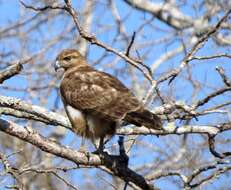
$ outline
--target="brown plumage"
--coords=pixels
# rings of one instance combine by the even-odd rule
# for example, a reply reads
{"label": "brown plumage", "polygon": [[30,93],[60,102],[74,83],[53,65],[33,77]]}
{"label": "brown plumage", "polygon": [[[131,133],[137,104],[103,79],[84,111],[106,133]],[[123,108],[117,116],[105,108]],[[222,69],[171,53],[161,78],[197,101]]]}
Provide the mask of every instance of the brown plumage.
{"label": "brown plumage", "polygon": [[85,59],[78,51],[72,49],[68,49],[61,52],[57,57],[55,66],[56,70],[62,67],[65,71],[60,87],[61,96],[68,116],[72,124],[73,129],[77,134],[91,139],[103,137],[106,135],[113,135],[118,124],[123,120],[141,127],[143,125],[149,128],[157,129],[161,129],[161,122],[158,116],[143,108],[142,103],[134,96],[130,90],[126,87],[116,78],[106,73],[95,70],[89,65],[87,63]]}

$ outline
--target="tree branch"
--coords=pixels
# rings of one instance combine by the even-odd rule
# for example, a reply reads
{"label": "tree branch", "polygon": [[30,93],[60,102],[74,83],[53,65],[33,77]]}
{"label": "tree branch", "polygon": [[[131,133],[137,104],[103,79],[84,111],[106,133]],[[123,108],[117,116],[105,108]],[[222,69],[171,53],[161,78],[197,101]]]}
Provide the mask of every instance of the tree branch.
{"label": "tree branch", "polygon": [[149,13],[153,15],[164,22],[168,25],[175,28],[176,29],[183,29],[193,25],[193,21],[190,17],[183,14],[173,3],[169,3],[165,1],[163,4],[159,3],[155,3],[150,1],[136,0],[125,0],[125,2],[135,8]]}
{"label": "tree branch", "polygon": [[152,74],[150,73],[150,69],[147,69],[147,66],[142,63],[142,61],[130,57],[126,55],[126,51],[125,53],[117,51],[117,50],[107,45],[100,41],[93,35],[85,31],[80,24],[78,15],[74,8],[72,7],[71,2],[70,0],[65,0],[66,6],[47,6],[38,8],[32,7],[34,6],[29,6],[24,3],[22,3],[25,8],[29,8],[35,11],[42,11],[48,9],[60,9],[65,10],[70,14],[81,37],[83,38],[92,44],[98,45],[98,46],[103,48],[109,52],[111,52],[115,54],[120,57],[133,66],[143,73],[146,78],[152,83]]}
{"label": "tree branch", "polygon": [[113,174],[119,177],[127,182],[131,182],[142,189],[153,190],[157,189],[146,181],[142,176],[133,171],[127,167],[127,164],[122,164],[123,159],[121,163],[121,156],[116,156],[107,154],[106,152],[101,154],[99,156],[89,153],[86,154],[66,147],[59,144],[42,136],[36,132],[31,128],[23,127],[16,124],[12,122],[0,119],[0,130],[12,136],[14,136],[31,144],[34,145],[43,151],[50,153],[57,156],[71,161],[79,165],[85,165],[98,167],[104,165],[113,172]]}
{"label": "tree branch", "polygon": [[[63,127],[67,128],[71,130],[71,125],[67,117],[55,112],[49,111],[42,107],[34,105],[29,104],[24,102],[19,99],[10,97],[0,96],[0,112],[3,114],[9,115],[21,118],[29,119],[42,122],[46,124],[55,125],[59,125]],[[188,125],[177,127],[170,123],[166,126],[164,131],[155,130],[153,129],[149,129],[145,127],[124,127],[117,129],[117,134],[120,135],[158,135],[179,134],[177,135],[184,134],[192,133],[205,134],[209,134],[213,135],[223,131],[231,129],[230,123],[225,123],[212,126],[192,125]]]}
{"label": "tree branch", "polygon": [[21,63],[17,63],[17,64],[12,65],[1,71],[0,72],[0,84],[1,84],[6,80],[17,74],[21,71],[23,67]]}
{"label": "tree branch", "polygon": [[223,81],[226,86],[231,87],[231,83],[230,79],[226,76],[223,68],[221,67],[216,67],[216,69],[220,75]]}
{"label": "tree branch", "polygon": [[0,96],[0,112],[4,114],[13,116],[21,118],[31,119],[37,121],[43,122],[46,124],[56,125],[60,125],[66,128],[71,129],[71,125],[67,117],[63,116],[60,114],[53,112],[51,112],[42,107],[34,105],[29,104],[19,99],[10,97],[2,96]]}
{"label": "tree branch", "polygon": [[165,75],[161,77],[158,81],[158,83],[162,82],[166,80],[170,79],[169,83],[171,83],[182,70],[186,67],[188,63],[192,58],[195,53],[203,46],[207,39],[215,33],[220,29],[221,25],[228,17],[231,12],[231,10],[229,10],[217,23],[214,27],[213,27],[199,39],[198,40],[192,48],[187,54],[182,61],[179,67],[178,68],[171,71]]}

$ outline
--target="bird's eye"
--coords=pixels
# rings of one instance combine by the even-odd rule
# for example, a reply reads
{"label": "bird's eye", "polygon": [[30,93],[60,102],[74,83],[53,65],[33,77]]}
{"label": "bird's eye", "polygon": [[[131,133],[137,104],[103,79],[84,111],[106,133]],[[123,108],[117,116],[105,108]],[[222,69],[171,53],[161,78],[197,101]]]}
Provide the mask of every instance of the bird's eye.
{"label": "bird's eye", "polygon": [[71,57],[64,57],[63,59],[66,61],[70,61],[71,59]]}

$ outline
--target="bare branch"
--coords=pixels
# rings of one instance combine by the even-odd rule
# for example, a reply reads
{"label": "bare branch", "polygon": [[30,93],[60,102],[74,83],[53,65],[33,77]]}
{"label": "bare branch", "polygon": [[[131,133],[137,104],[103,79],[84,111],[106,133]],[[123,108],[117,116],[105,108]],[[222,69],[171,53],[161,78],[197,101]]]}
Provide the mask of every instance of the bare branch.
{"label": "bare branch", "polygon": [[200,187],[204,184],[208,183],[213,179],[219,177],[220,175],[225,173],[226,172],[231,170],[231,166],[225,166],[227,167],[220,168],[210,175],[203,179],[202,179],[198,182],[189,186],[192,188],[195,188],[200,186]]}
{"label": "bare branch", "polygon": [[36,8],[36,7],[25,4],[22,0],[20,0],[20,3],[26,8],[31,9],[35,11],[44,11],[50,9],[64,9],[67,7],[63,6],[49,5],[43,6],[45,7]]}
{"label": "bare branch", "polygon": [[136,8],[150,13],[154,15],[159,19],[163,21],[167,24],[177,29],[182,29],[190,26],[193,24],[193,20],[188,16],[184,15],[173,3],[169,3],[165,1],[163,4],[155,3],[150,1],[134,0],[126,0],[125,2],[132,6]]}
{"label": "bare branch", "polygon": [[157,189],[146,181],[142,176],[129,169],[126,164],[121,164],[121,156],[117,156],[109,155],[107,152],[100,154],[100,157],[96,155],[88,153],[88,154],[83,153],[63,146],[49,139],[42,136],[36,132],[31,128],[23,127],[16,124],[15,123],[0,119],[0,130],[12,136],[14,136],[20,139],[30,143],[34,145],[44,151],[55,155],[60,157],[71,161],[79,165],[86,165],[98,167],[99,166],[104,165],[113,172],[113,174],[121,178],[127,182],[131,181],[133,183],[143,189],[152,190]]}
{"label": "bare branch", "polygon": [[47,169],[43,170],[45,169],[29,168],[25,168],[27,169],[20,170],[19,173],[22,177],[23,174],[31,173],[34,172],[32,173],[45,174],[51,174],[53,175],[59,179],[69,187],[72,189],[77,190],[79,189],[73,185],[69,182],[63,177],[59,175],[58,176],[57,170]]}
{"label": "bare branch", "polygon": [[[58,125],[71,129],[71,125],[67,117],[63,116],[60,114],[54,112],[50,112],[47,110],[41,107],[34,105],[28,104],[18,99],[10,97],[0,96],[0,101],[1,113],[6,114],[8,114],[17,117],[31,119],[36,121],[40,121],[49,124],[54,125]],[[228,122],[227,124],[221,124],[218,126],[183,126],[179,127],[179,128],[171,125],[167,126],[166,127],[164,131],[155,130],[146,128],[147,127],[131,127],[133,128],[124,127],[117,130],[117,134],[124,135],[156,135],[179,134],[196,133],[209,134],[216,134],[220,131],[231,129],[231,127]],[[18,111],[19,112],[13,111],[8,111],[9,109],[13,109]]]}
{"label": "bare branch", "polygon": [[[101,42],[93,35],[88,33],[82,28],[80,24],[78,15],[77,13],[72,6],[70,0],[65,0],[66,6],[62,7],[56,6],[47,6],[40,8],[36,8],[32,6],[26,6],[24,7],[29,8],[35,11],[41,11],[44,9],[62,9],[67,11],[72,17],[74,21],[76,27],[81,37],[88,41],[92,44],[98,45],[100,47],[104,48],[104,49],[117,55],[122,58],[127,62],[136,68],[143,73],[146,78],[152,83],[152,74],[150,73],[150,69],[146,70],[147,66],[143,64],[140,60],[137,60],[128,56],[124,53],[120,52],[113,48],[108,46],[102,42]],[[144,67],[139,67],[142,66]]]}
{"label": "bare branch", "polygon": [[201,106],[205,104],[211,100],[213,98],[224,93],[224,92],[231,91],[231,87],[225,87],[223,88],[218,90],[210,94],[204,98],[198,101],[194,106],[196,108]]}
{"label": "bare branch", "polygon": [[208,138],[208,142],[210,151],[214,156],[219,158],[222,159],[228,156],[231,156],[231,152],[226,152],[221,154],[216,151],[215,148],[215,139],[216,135],[209,135]]}
{"label": "bare branch", "polygon": [[216,161],[210,164],[203,166],[199,168],[194,171],[193,172],[188,178],[188,179],[187,183],[190,184],[193,180],[193,179],[199,175],[203,172],[205,172],[209,170],[214,169],[218,167],[220,166],[218,165],[223,165],[228,163],[226,162],[221,160],[217,160],[219,161]]}
{"label": "bare branch", "polygon": [[[215,134],[219,133],[220,130],[223,131],[223,127],[215,126],[203,126],[191,125],[193,126],[187,125],[179,127],[174,126],[170,124],[168,125],[170,126],[166,126],[164,132],[151,129],[149,129],[145,127],[135,127],[129,128],[127,127],[121,128],[117,130],[117,134],[122,135],[163,135],[174,134],[178,134],[178,135],[191,133],[206,134]],[[231,129],[231,127],[229,123],[221,125],[221,126],[225,126],[228,125],[228,129]]]}
{"label": "bare branch", "polygon": [[1,84],[6,80],[14,76],[15,75],[16,75],[21,71],[23,67],[21,63],[17,63],[17,64],[12,65],[8,67],[2,71],[0,71],[0,84]]}
{"label": "bare branch", "polygon": [[[65,0],[61,1],[53,0],[27,1],[19,0],[20,6],[14,1],[7,12],[3,10],[6,2],[1,2],[0,10],[3,15],[2,26],[0,30],[1,41],[0,66],[0,83],[4,83],[1,87],[0,106],[0,113],[2,117],[0,121],[1,141],[0,160],[2,164],[2,182],[0,188],[31,189],[60,189],[63,185],[70,189],[103,189],[107,188],[122,189],[155,189],[155,182],[160,188],[166,189],[161,181],[173,183],[178,187],[186,190],[203,188],[203,184],[210,190],[217,176],[229,179],[231,176],[221,176],[221,174],[230,172],[230,154],[229,146],[231,142],[229,135],[231,128],[231,102],[229,98],[231,90],[231,81],[228,68],[217,67],[216,70],[221,78],[220,83],[212,81],[214,73],[212,65],[228,65],[230,61],[231,28],[229,14],[231,6],[231,1],[186,1],[164,0],[155,1],[147,0],[127,0],[123,2],[111,0],[105,1],[77,1]],[[97,69],[110,73],[123,81],[143,103],[144,107],[160,117],[164,125],[161,131],[126,124],[116,129],[115,138],[106,141],[105,149],[109,153],[103,153],[99,155],[81,152],[74,150],[79,144],[80,137],[65,129],[72,130],[71,125],[63,110],[59,96],[58,89],[61,73],[56,73],[51,68],[56,55],[64,48],[77,48]],[[24,67],[22,76],[12,71],[7,74],[6,70],[12,68],[14,63],[20,63]],[[114,143],[119,136],[124,136],[125,146]],[[11,13],[16,10],[21,13],[19,17],[11,19]],[[71,176],[77,173],[82,177],[76,180],[72,180]],[[86,141],[86,146],[90,150],[94,147],[90,141]],[[217,183],[219,187],[229,187],[225,184]],[[176,77],[180,79],[168,85]],[[15,80],[4,81],[13,76]],[[69,147],[61,146],[61,142],[65,143]],[[97,178],[92,177],[92,170]],[[33,130],[37,128],[41,134]],[[206,154],[209,149],[211,154]]]}
{"label": "bare branch", "polygon": [[[108,46],[105,44],[99,41],[96,37],[91,34],[87,33],[81,26],[79,20],[78,15],[72,6],[70,0],[65,0],[66,4],[66,9],[73,19],[80,36],[88,41],[92,44],[98,45],[98,46],[103,48],[108,51],[113,53],[124,59],[125,61],[129,63],[142,72],[147,79],[151,82],[152,80],[152,75],[149,70],[144,69],[146,66],[140,61],[133,58],[129,57],[124,53],[120,52],[113,48]],[[144,68],[141,68],[140,65],[144,67]]]}
{"label": "bare branch", "polygon": [[183,69],[188,64],[189,60],[191,60],[193,55],[201,48],[209,37],[218,31],[221,26],[221,25],[228,17],[231,11],[230,9],[217,23],[214,27],[213,27],[197,41],[190,51],[184,58],[179,67],[168,73],[164,76],[159,79],[158,82],[159,83],[164,81],[170,79],[169,83],[171,83],[175,78]]}
{"label": "bare branch", "polygon": [[0,153],[0,158],[2,162],[6,173],[10,174],[17,182],[20,185],[16,185],[15,187],[20,190],[23,190],[23,185],[19,177],[18,173],[18,169],[12,166],[7,158],[7,156],[1,152]]}
{"label": "bare branch", "polygon": [[47,124],[58,125],[60,125],[69,129],[71,129],[71,125],[68,119],[65,117],[61,115],[54,112],[50,112],[44,108],[34,105],[28,104],[20,100],[20,99],[9,97],[4,96],[0,96],[0,112],[8,115],[17,116],[15,117],[30,119],[43,122]]}
{"label": "bare branch", "polygon": [[77,164],[97,166],[101,165],[101,162],[98,156],[91,154],[92,155],[87,155],[83,153],[77,151],[60,145],[53,141],[40,135],[31,128],[24,127],[20,126],[15,123],[1,119],[0,120],[0,130],[12,136],[14,136],[20,139],[30,143],[34,145],[44,151],[72,161]]}
{"label": "bare branch", "polygon": [[223,58],[223,57],[227,58],[231,58],[231,55],[227,54],[217,54],[217,55],[203,56],[194,56],[188,61],[199,60],[206,60],[210,59]]}
{"label": "bare branch", "polygon": [[222,67],[216,67],[216,69],[220,75],[223,81],[226,85],[226,86],[231,87],[231,83],[230,79],[227,79],[229,78],[225,75],[224,70]]}
{"label": "bare branch", "polygon": [[136,32],[133,32],[133,34],[130,42],[127,48],[125,55],[128,56],[129,56],[130,52],[130,50],[134,42],[136,34]]}

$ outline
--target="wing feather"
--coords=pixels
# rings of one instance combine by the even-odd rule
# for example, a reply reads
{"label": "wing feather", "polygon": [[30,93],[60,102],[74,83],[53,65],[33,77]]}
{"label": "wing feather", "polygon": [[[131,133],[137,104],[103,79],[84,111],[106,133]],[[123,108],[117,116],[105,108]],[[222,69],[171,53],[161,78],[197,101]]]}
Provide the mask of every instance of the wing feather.
{"label": "wing feather", "polygon": [[141,105],[138,99],[132,94],[130,90],[126,87],[118,80],[114,77],[108,74],[103,72],[97,71],[89,67],[76,70],[72,72],[65,73],[64,77],[60,86],[61,94],[65,102],[75,108],[89,113],[97,115],[106,119],[113,120],[118,120],[122,119],[127,113],[139,109]]}

